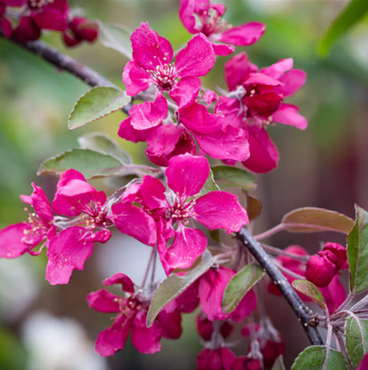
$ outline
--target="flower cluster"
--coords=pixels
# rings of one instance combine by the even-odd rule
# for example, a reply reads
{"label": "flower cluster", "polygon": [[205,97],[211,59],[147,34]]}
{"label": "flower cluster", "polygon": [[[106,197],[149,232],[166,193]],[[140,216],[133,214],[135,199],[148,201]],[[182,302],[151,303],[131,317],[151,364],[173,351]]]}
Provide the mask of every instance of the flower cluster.
{"label": "flower cluster", "polygon": [[[0,0],[0,28],[6,37],[12,37],[21,42],[33,41],[40,38],[42,30],[50,30],[62,33],[64,42],[66,46],[71,47],[75,46],[84,41],[91,42],[95,41],[98,35],[97,23],[89,21],[86,17],[74,16],[70,13],[69,5],[67,0]],[[17,18],[17,26],[13,29],[10,19],[11,18]],[[6,12],[8,8],[16,8],[17,11],[15,15]]]}

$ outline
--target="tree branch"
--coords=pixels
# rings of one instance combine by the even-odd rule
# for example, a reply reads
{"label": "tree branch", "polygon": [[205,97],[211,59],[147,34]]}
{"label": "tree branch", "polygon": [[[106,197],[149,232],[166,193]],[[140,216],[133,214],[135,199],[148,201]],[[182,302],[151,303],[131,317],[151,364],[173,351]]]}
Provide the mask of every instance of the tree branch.
{"label": "tree branch", "polygon": [[[287,301],[296,314],[312,344],[322,346],[323,342],[317,329],[310,325],[311,317],[312,312],[306,307],[284,276],[273,263],[261,246],[251,235],[247,229],[243,228],[237,235],[237,239],[243,244],[256,259],[272,280],[277,285]],[[111,82],[89,67],[78,62],[74,59],[62,53],[51,47],[41,41],[36,41],[23,43],[11,38],[10,41],[38,56],[47,62],[62,70],[69,72],[82,81],[92,87],[99,86],[114,86]],[[127,115],[131,105],[129,104],[122,109]],[[0,29],[0,38],[4,36]]]}
{"label": "tree branch", "polygon": [[270,277],[274,283],[279,289],[291,307],[301,323],[310,341],[314,345],[323,345],[322,339],[316,327],[310,325],[312,317],[312,312],[301,300],[295,291],[284,276],[272,261],[267,254],[246,228],[243,228],[237,235],[237,239],[244,245],[255,258]]}
{"label": "tree branch", "polygon": [[[91,87],[102,86],[109,86],[114,87],[115,85],[107,79],[91,68],[62,53],[41,41],[32,41],[24,43],[20,42],[13,38],[9,39],[6,39],[0,28],[0,36],[36,55],[45,61],[53,65],[59,69],[70,73]],[[128,114],[131,104],[127,104],[122,110],[127,114]]]}

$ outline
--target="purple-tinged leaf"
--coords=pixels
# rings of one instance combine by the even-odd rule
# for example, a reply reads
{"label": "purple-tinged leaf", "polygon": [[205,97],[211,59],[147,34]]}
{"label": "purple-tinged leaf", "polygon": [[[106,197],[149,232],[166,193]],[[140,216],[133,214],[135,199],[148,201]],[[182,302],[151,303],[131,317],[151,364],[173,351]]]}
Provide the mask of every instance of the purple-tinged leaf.
{"label": "purple-tinged leaf", "polygon": [[247,171],[236,167],[226,166],[216,166],[210,167],[213,173],[214,179],[219,186],[222,190],[226,188],[233,187],[238,187],[242,189],[249,190],[255,189],[257,185],[256,181],[253,175]]}
{"label": "purple-tinged leaf", "polygon": [[132,50],[130,36],[130,32],[118,25],[112,24],[105,24],[99,21],[99,29],[100,31],[99,40],[101,44],[108,48],[115,50],[127,57],[128,59],[132,59]]}
{"label": "purple-tinged leaf", "polygon": [[293,280],[292,285],[298,292],[302,293],[310,298],[326,311],[327,311],[327,306],[324,298],[321,292],[312,282],[305,280]]}
{"label": "purple-tinged leaf", "polygon": [[305,233],[327,231],[333,231],[348,234],[354,225],[354,221],[350,218],[337,212],[320,208],[306,207],[293,210],[285,215],[282,220],[282,223],[287,231],[297,233]]}

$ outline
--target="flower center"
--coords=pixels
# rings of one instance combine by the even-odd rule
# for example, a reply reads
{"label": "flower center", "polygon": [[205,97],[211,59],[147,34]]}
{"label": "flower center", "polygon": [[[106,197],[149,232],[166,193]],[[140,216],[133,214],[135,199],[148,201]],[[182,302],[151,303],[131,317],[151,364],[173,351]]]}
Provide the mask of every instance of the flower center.
{"label": "flower center", "polygon": [[194,198],[186,204],[185,201],[183,201],[179,200],[175,202],[173,206],[169,209],[167,210],[168,212],[168,216],[178,221],[185,221],[187,218],[192,217],[193,213],[191,211],[192,208],[195,204],[195,200]]}
{"label": "flower center", "polygon": [[204,11],[200,17],[203,24],[202,33],[203,33],[207,36],[211,36],[209,35],[216,33],[220,33],[232,27],[225,21],[227,20],[223,20],[221,15],[214,9],[210,8],[209,11]]}
{"label": "flower center", "polygon": [[35,213],[29,213],[27,208],[23,209],[29,214],[28,220],[29,228],[24,230],[24,237],[22,238],[22,242],[27,245],[33,247],[37,245],[46,237],[49,227],[45,225],[41,218]]}
{"label": "flower center", "polygon": [[41,9],[43,7],[49,4],[54,2],[54,0],[28,0],[28,5],[30,9],[35,10]]}
{"label": "flower center", "polygon": [[178,76],[178,72],[176,70],[174,63],[165,64],[163,66],[159,65],[158,64],[154,70],[150,70],[148,71],[150,74],[152,79],[157,87],[161,90],[171,90],[172,87],[175,83]]}

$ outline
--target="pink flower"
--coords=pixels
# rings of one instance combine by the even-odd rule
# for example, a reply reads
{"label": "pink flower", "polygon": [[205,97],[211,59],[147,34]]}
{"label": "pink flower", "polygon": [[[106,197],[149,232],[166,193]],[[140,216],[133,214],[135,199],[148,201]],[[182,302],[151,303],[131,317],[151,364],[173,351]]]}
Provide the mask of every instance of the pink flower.
{"label": "pink flower", "polygon": [[[66,171],[61,175],[53,202],[54,212],[76,218],[72,220],[65,219],[64,228],[57,237],[51,240],[47,254],[49,260],[46,271],[46,278],[52,285],[68,283],[74,269],[82,270],[87,259],[91,256],[95,242],[105,243],[111,236],[111,232],[107,229],[114,225],[122,232],[134,237],[145,244],[154,245],[156,240],[155,224],[152,218],[142,210],[127,203],[111,204],[103,191],[99,192],[85,181],[84,175],[72,169]],[[58,222],[61,227],[63,222]]]}
{"label": "pink flower", "polygon": [[[214,332],[213,323],[212,321],[208,320],[207,316],[202,312],[196,316],[196,327],[198,332],[202,339],[206,341],[210,341],[213,333]],[[220,333],[222,338],[225,339],[230,336],[233,331],[234,327],[234,325],[229,321],[231,320],[223,320],[220,324]]]}
{"label": "pink flower", "polygon": [[[207,245],[207,239],[202,231],[188,227],[191,219],[195,220],[211,230],[222,228],[228,233],[239,231],[243,225],[248,222],[246,211],[241,207],[235,195],[222,191],[213,191],[201,196],[198,196],[209,175],[210,168],[207,160],[203,157],[197,157],[187,153],[171,158],[166,173],[168,186],[172,191],[167,191],[160,181],[149,176],[145,176],[137,194],[138,200],[156,220],[158,228],[158,250],[166,272],[170,273],[174,268],[189,268],[204,251]],[[171,247],[167,250],[167,242],[171,237],[175,237]]]}
{"label": "pink flower", "polygon": [[232,370],[232,367],[235,361],[235,356],[232,351],[227,348],[219,348],[215,349],[205,349],[201,352],[199,354],[197,358],[197,370]]}
{"label": "pink flower", "polygon": [[[335,274],[328,286],[320,289],[321,292],[326,302],[330,315],[339,307],[346,297],[346,292],[344,287],[339,280],[339,274]],[[275,259],[282,264],[284,268],[304,277],[306,272],[306,268],[304,263],[288,256],[280,256]],[[285,251],[302,256],[309,256],[308,252],[302,247],[295,245],[296,246],[291,246],[285,249]],[[281,296],[281,293],[275,284],[271,283],[268,286],[268,291],[273,294]],[[297,293],[304,302],[311,302],[311,299],[303,294]],[[283,273],[289,282],[291,284],[296,278],[287,274],[284,271]],[[330,244],[336,244],[335,242]]]}
{"label": "pink flower", "polygon": [[225,314],[222,309],[222,300],[225,289],[230,280],[236,273],[235,271],[224,267],[220,265],[220,266],[211,268],[202,276],[199,279],[198,293],[202,310],[206,313],[208,320],[213,321],[217,319],[220,320],[224,320],[230,318],[234,321],[239,322],[252,313],[257,306],[256,294],[251,290],[242,298],[235,310],[230,313]]}
{"label": "pink flower", "polygon": [[50,240],[55,236],[55,229],[53,225],[54,216],[51,206],[43,190],[32,182],[32,185],[34,190],[31,196],[22,195],[21,198],[23,202],[30,205],[35,210],[31,214],[26,207],[25,209],[29,215],[28,222],[24,222],[11,225],[0,231],[0,258],[7,258],[9,259],[16,258],[22,255],[26,252],[34,256],[40,254],[44,245],[37,252],[33,249],[46,239],[46,245],[50,244]]}
{"label": "pink flower", "polygon": [[[210,43],[203,35],[198,35],[192,38],[186,47],[178,53],[175,63],[171,62],[173,58],[173,50],[169,41],[160,36],[149,28],[148,23],[142,23],[141,26],[134,31],[131,37],[133,53],[133,60],[127,63],[124,69],[123,76],[123,80],[126,85],[127,90],[127,94],[133,96],[146,89],[151,85],[155,85],[159,91],[172,91],[172,97],[174,101],[185,99],[187,105],[187,97],[182,96],[187,92],[190,97],[189,100],[194,101],[198,93],[200,85],[200,81],[198,77],[206,75],[214,65],[215,61],[215,56]],[[177,83],[177,78],[181,79],[176,89],[180,89],[181,93],[177,93],[174,89]]]}
{"label": "pink flower", "polygon": [[305,272],[306,279],[312,282],[319,287],[325,287],[329,285],[332,279],[345,263],[347,258],[346,248],[337,243],[326,243],[322,251],[318,252],[317,255],[311,256],[309,260],[306,264],[306,274]]}
{"label": "pink flower", "polygon": [[241,356],[236,358],[231,370],[262,370],[263,368],[261,361],[257,358],[253,358],[248,356]]}
{"label": "pink flower", "polygon": [[[226,22],[222,17],[226,11],[226,7],[222,4],[211,4],[209,0],[181,0],[179,11],[180,18],[183,24],[188,31],[193,34],[201,33],[205,35],[212,41],[212,45],[216,55],[229,55],[236,49],[231,45],[243,46],[247,46],[256,42],[263,34],[265,30],[265,25],[261,23],[255,22],[248,23],[238,27],[233,27]],[[197,24],[195,15],[199,18],[201,24]],[[230,45],[221,44],[216,42],[223,42]]]}
{"label": "pink flower", "polygon": [[[256,340],[259,342],[260,348],[263,358],[263,363],[264,367],[268,368],[272,367],[275,361],[280,355],[284,355],[286,347],[284,340],[280,333],[275,329],[270,320],[267,318],[262,320],[261,320],[260,324],[253,325],[253,329]],[[242,328],[242,335],[246,337],[250,336],[252,332],[251,324],[248,324]]]}
{"label": "pink flower", "polygon": [[82,17],[75,16],[73,19],[68,22],[68,27],[63,33],[63,38],[64,42],[68,47],[72,47],[77,45],[84,41],[91,43],[97,39],[98,35],[98,27],[96,23],[92,22],[86,18]]}
{"label": "pink flower", "polygon": [[368,369],[368,354],[365,354],[357,369],[358,370],[364,370]]}
{"label": "pink flower", "polygon": [[114,295],[103,289],[89,294],[87,298],[89,306],[100,312],[109,313],[118,313],[111,327],[99,333],[96,343],[96,352],[103,356],[110,356],[124,348],[129,332],[131,333],[131,341],[135,348],[140,352],[146,354],[151,354],[160,350],[161,346],[160,342],[162,337],[173,339],[179,338],[181,334],[181,316],[178,311],[168,312],[165,310],[161,311],[151,328],[146,327],[146,319],[149,302],[142,293],[135,293],[134,284],[126,274],[119,273],[103,281],[103,285],[107,286],[117,284],[121,284],[125,294],[125,298]]}

